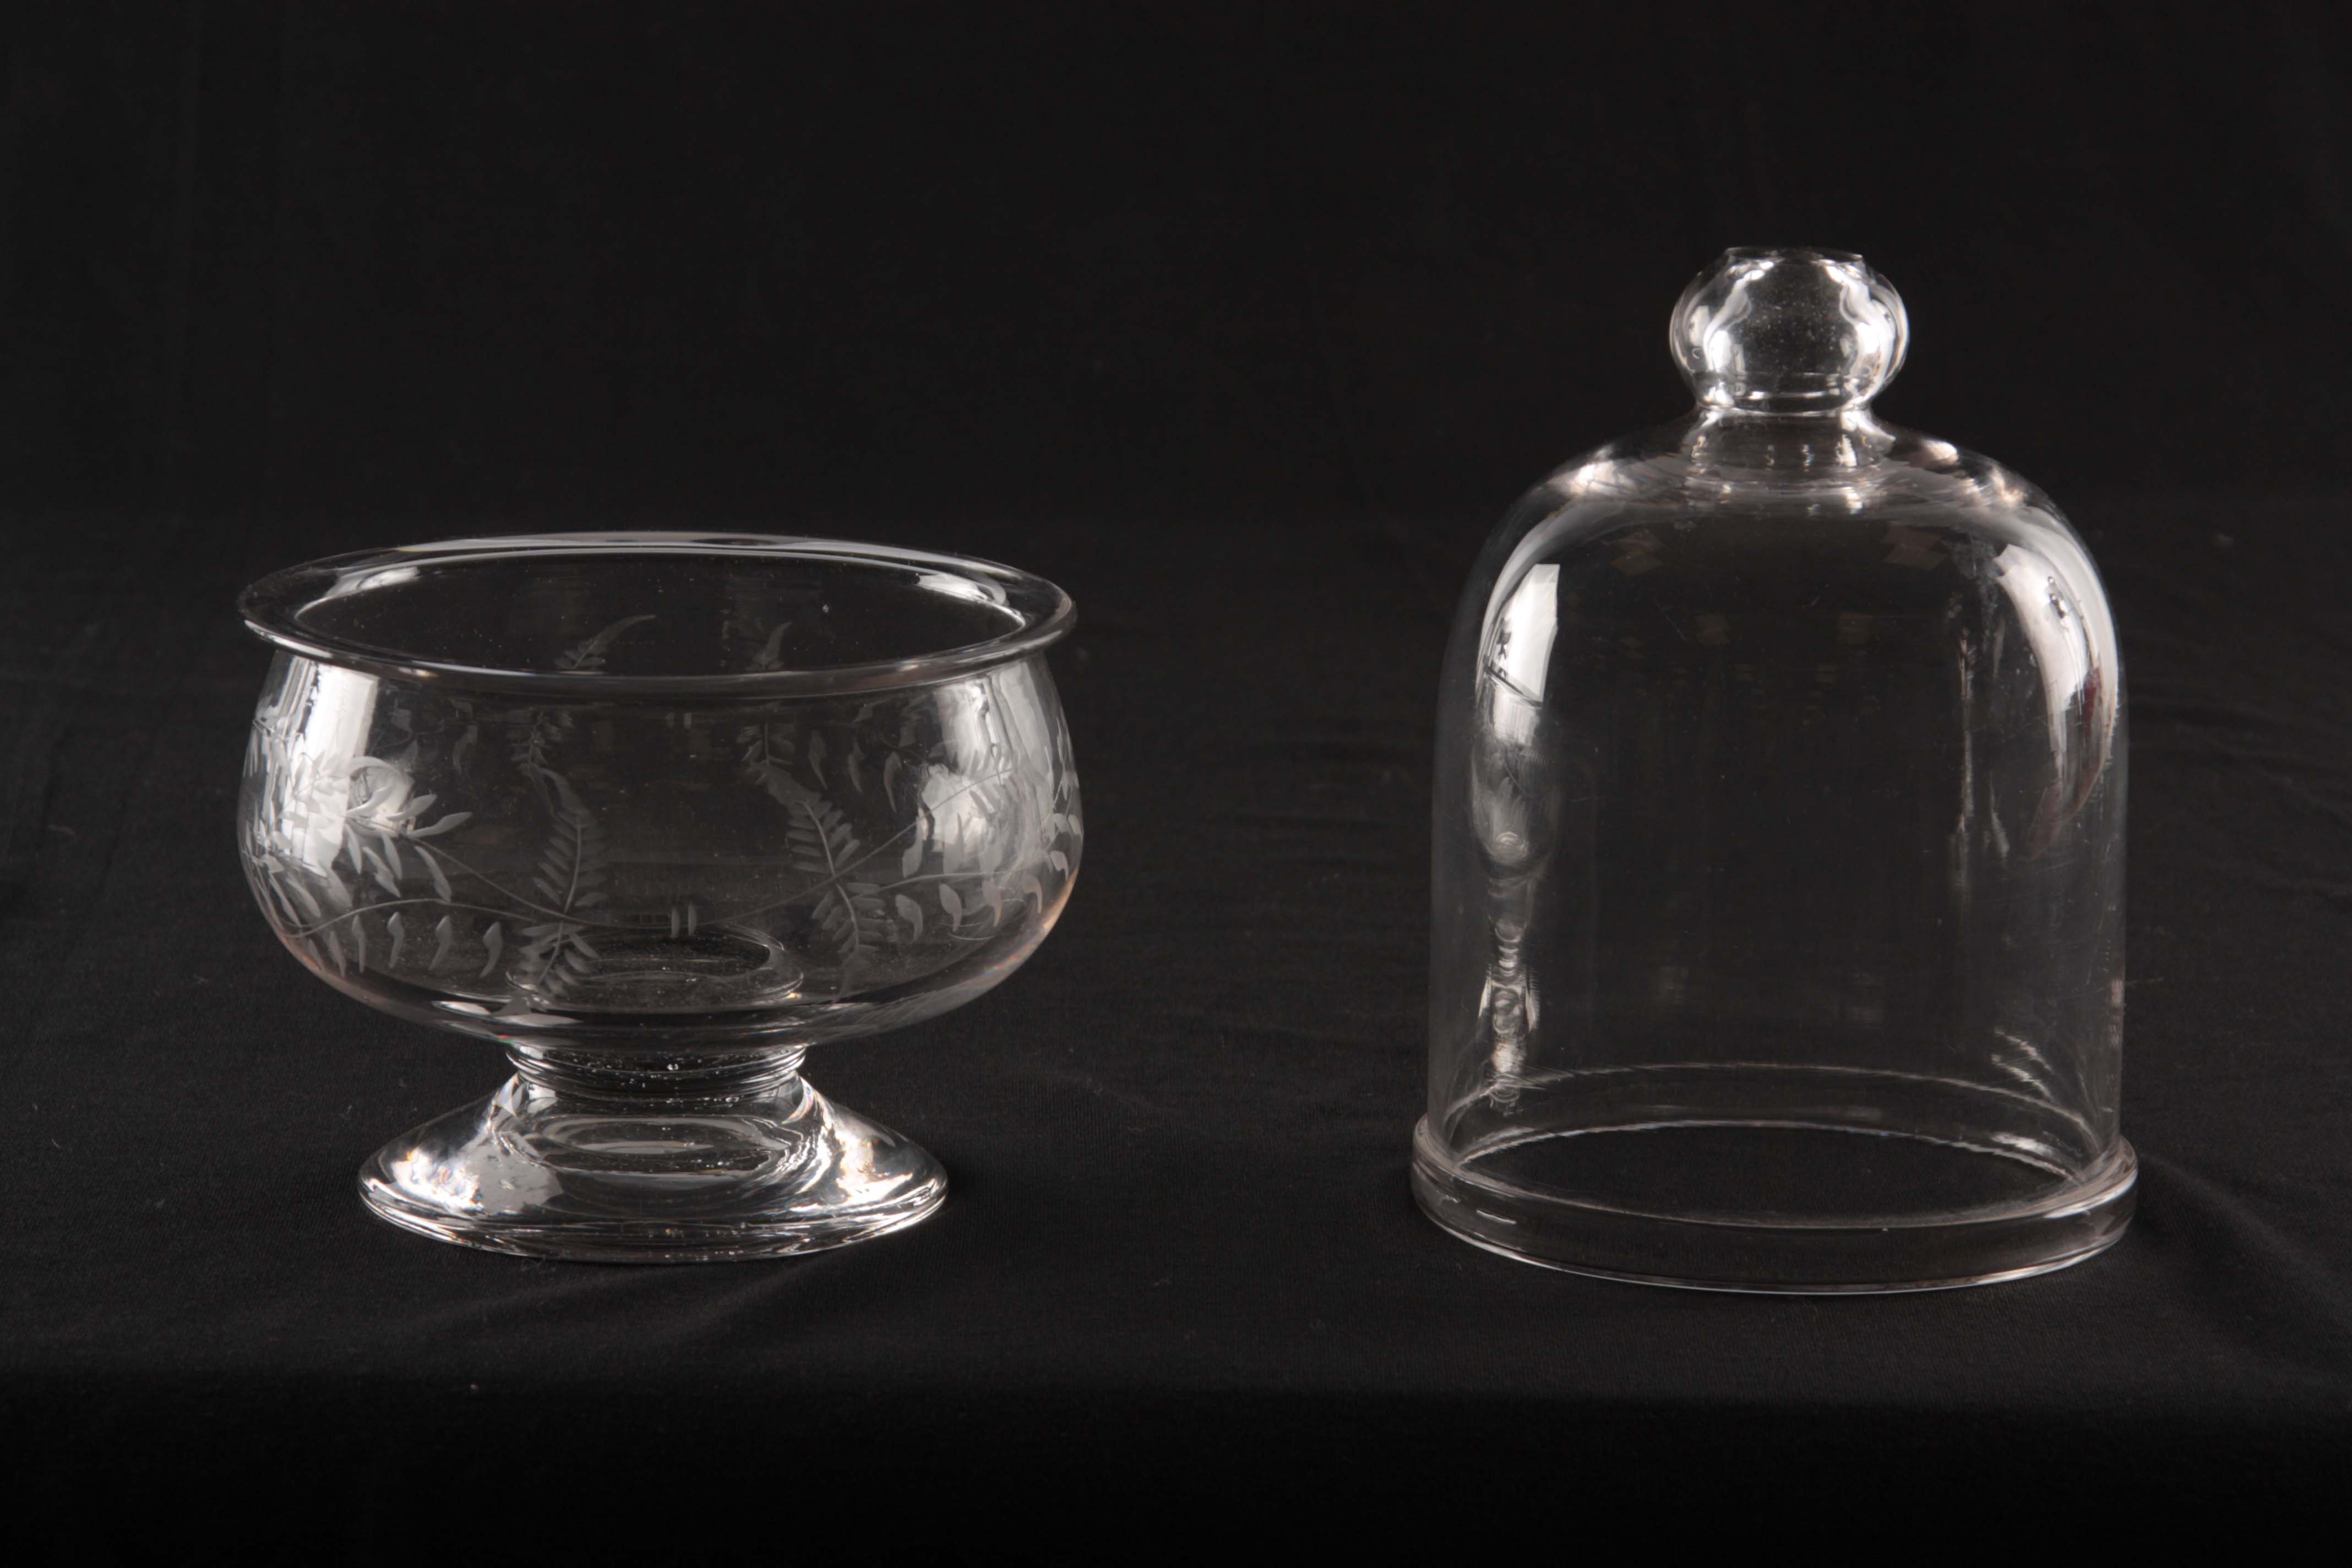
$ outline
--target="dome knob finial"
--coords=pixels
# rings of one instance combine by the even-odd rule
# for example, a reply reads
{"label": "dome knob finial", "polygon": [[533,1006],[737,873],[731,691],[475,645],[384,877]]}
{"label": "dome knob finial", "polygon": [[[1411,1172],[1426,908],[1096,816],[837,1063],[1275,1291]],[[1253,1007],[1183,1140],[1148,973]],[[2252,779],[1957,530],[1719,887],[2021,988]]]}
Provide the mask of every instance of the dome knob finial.
{"label": "dome knob finial", "polygon": [[1768,414],[1824,414],[1865,404],[1893,380],[1905,357],[1908,331],[1905,308],[1894,287],[1855,254],[1802,247],[1738,247],[1727,250],[1687,288],[1673,310],[1669,341],[1677,363],[1703,404],[1713,407]]}

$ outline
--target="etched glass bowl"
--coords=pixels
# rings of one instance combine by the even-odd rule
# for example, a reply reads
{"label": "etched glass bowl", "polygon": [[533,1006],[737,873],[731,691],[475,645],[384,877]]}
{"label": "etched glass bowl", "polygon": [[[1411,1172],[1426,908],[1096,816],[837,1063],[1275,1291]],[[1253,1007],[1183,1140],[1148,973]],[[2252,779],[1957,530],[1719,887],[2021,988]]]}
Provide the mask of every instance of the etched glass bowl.
{"label": "etched glass bowl", "polygon": [[824,1100],[798,1072],[808,1047],[927,1019],[1008,977],[1055,924],[1076,875],[1083,824],[1067,735],[1043,651],[1073,624],[1071,601],[1048,582],[981,561],[808,538],[591,533],[452,541],[333,558],[269,575],[243,596],[247,625],[278,648],[257,710],[240,805],[240,849],[257,900],[288,950],[336,989],[405,1019],[498,1041],[516,1070],[496,1093],[392,1142],[361,1173],[364,1200],[394,1225],[507,1253],[669,1262],[789,1255],[911,1225],[943,1200],[944,1173],[915,1144]]}

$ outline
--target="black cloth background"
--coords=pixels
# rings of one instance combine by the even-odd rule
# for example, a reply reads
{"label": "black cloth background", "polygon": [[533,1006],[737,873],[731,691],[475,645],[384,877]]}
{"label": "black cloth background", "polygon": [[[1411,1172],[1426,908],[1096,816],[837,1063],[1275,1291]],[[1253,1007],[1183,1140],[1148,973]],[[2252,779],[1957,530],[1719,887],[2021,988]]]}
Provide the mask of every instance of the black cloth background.
{"label": "black cloth background", "polygon": [[[1072,13],[222,5],[27,6],[8,22],[0,521],[0,1443],[19,1526],[62,1561],[266,1543],[321,1558],[616,1540],[750,1526],[783,1550],[819,1521],[870,1521],[879,1541],[1145,1541],[1259,1528],[1594,1531],[1613,1517],[1773,1533],[1901,1512],[1947,1539],[2048,1519],[2255,1518],[2326,1503],[2352,1461],[2351,724],[2346,300],[2352,297],[2352,56],[2323,7],[1840,8],[1638,21],[1529,8],[1139,20]],[[2126,1128],[2144,1159],[2140,1215],[2112,1254],[2041,1281],[1905,1299],[1780,1300],[1633,1289],[1521,1268],[1447,1239],[1412,1209],[1403,1160],[1421,1095],[1429,741],[1444,630],[1469,555],[1513,494],[1574,451],[1680,407],[1662,331],[1674,293],[1727,243],[1859,247],[1906,291],[1915,356],[1885,412],[2007,459],[2053,490],[2097,552],[2123,626],[2133,729]],[[251,575],[329,551],[478,530],[656,523],[840,532],[1001,557],[1068,586],[1083,628],[1054,656],[1080,755],[1090,842],[1067,918],[1014,981],[945,1019],[815,1056],[812,1079],[939,1153],[956,1184],[943,1212],[907,1235],[794,1263],[652,1270],[522,1262],[430,1244],[370,1220],[351,1175],[379,1142],[493,1085],[497,1055],[366,1012],[300,973],[248,907],[229,831],[244,734],[265,658],[230,611]]]}

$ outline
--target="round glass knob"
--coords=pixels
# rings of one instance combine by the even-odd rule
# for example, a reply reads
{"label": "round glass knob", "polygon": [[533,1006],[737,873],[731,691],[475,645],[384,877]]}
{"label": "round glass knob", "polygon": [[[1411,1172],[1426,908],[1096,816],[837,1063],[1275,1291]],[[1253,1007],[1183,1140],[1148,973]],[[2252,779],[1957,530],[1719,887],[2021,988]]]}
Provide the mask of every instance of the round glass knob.
{"label": "round glass knob", "polygon": [[1855,254],[1815,248],[1730,248],[1685,289],[1672,315],[1669,341],[1677,363],[1704,405],[1767,414],[1827,414],[1865,404],[1893,380],[1903,362],[1909,334],[1904,304],[1893,286]]}

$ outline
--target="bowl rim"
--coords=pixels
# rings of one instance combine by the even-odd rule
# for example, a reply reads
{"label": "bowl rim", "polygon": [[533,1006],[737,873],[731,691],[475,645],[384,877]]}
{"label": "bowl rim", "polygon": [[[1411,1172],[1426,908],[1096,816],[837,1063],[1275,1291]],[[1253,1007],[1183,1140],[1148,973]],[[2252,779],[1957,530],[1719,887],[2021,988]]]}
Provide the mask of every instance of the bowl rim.
{"label": "bowl rim", "polygon": [[[347,552],[282,569],[253,582],[238,597],[238,611],[248,631],[282,649],[319,662],[419,682],[566,697],[691,699],[841,695],[934,684],[1032,656],[1067,635],[1076,624],[1076,607],[1068,594],[1042,577],[981,558],[835,538],[728,531],[629,530],[473,536]],[[377,574],[425,563],[489,561],[535,553],[611,556],[776,556],[908,567],[950,574],[982,589],[994,605],[1021,616],[1024,625],[1000,636],[892,660],[804,668],[655,676],[478,666],[418,656],[407,650],[325,633],[301,623],[300,615],[324,599],[362,591]]]}

